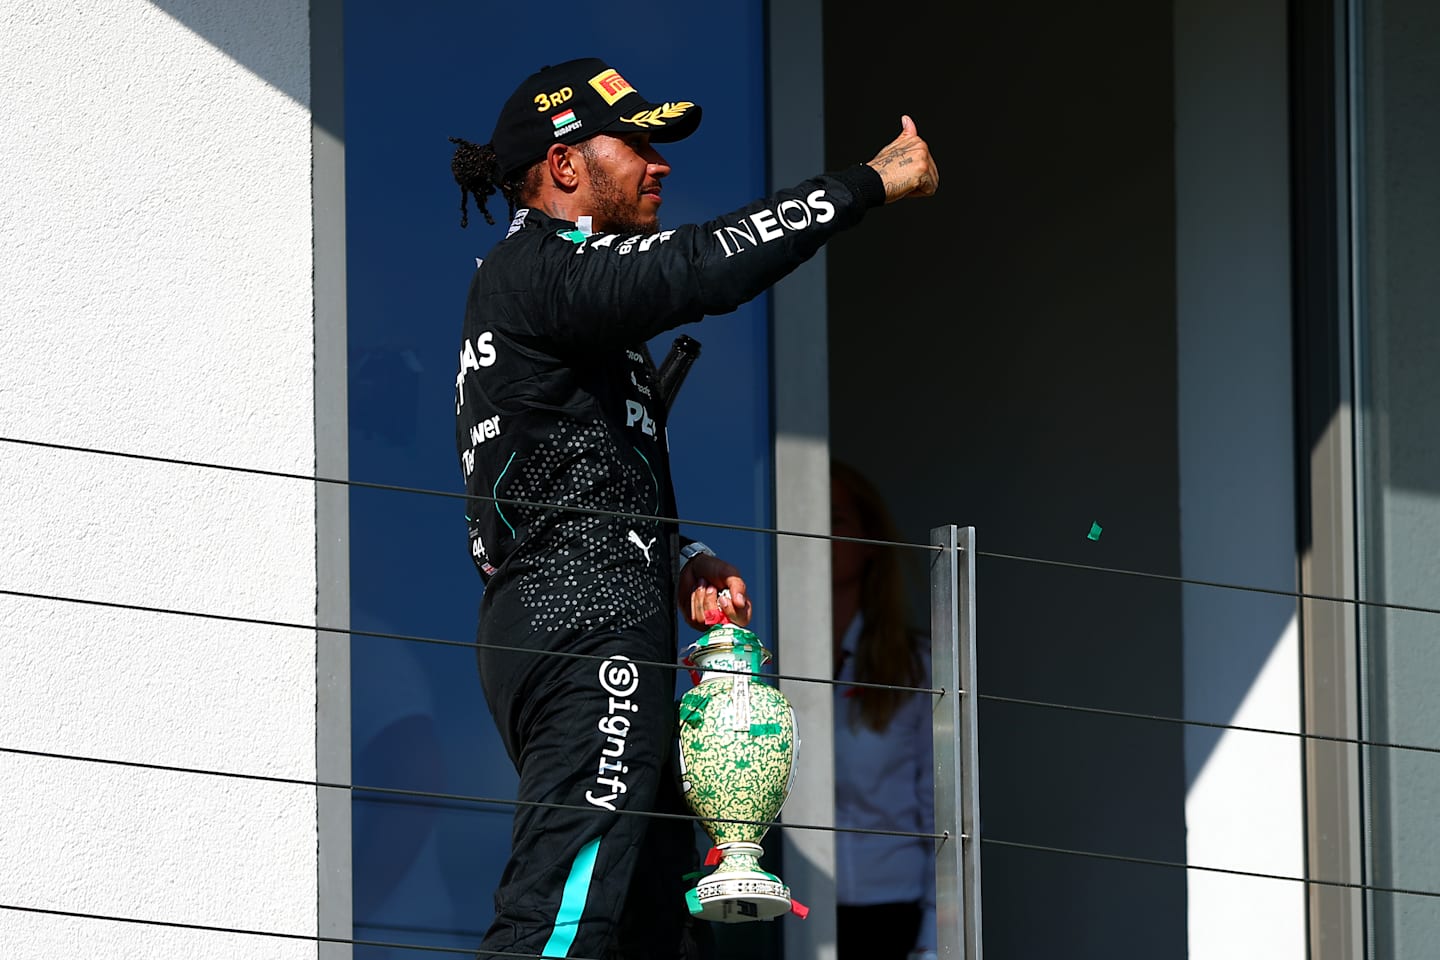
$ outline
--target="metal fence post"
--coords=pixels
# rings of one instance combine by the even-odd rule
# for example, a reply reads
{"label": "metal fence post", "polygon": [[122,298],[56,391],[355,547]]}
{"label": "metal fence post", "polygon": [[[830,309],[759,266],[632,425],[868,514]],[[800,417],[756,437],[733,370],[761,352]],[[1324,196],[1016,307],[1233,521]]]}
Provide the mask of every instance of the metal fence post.
{"label": "metal fence post", "polygon": [[942,549],[932,555],[930,569],[932,681],[945,692],[936,698],[933,716],[935,779],[935,829],[947,838],[938,842],[936,858],[937,948],[940,960],[982,960],[981,921],[975,633],[975,528],[950,525],[931,530],[930,543]]}

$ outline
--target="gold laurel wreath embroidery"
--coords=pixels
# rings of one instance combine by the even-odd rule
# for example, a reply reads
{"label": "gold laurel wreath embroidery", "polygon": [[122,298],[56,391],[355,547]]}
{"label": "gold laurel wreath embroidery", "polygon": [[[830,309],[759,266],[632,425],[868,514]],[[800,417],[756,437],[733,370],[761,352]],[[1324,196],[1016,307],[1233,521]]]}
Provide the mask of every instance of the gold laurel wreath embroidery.
{"label": "gold laurel wreath embroidery", "polygon": [[629,117],[620,117],[621,121],[639,126],[650,126],[663,125],[663,121],[678,118],[694,105],[691,101],[673,102],[667,102],[649,111],[641,111]]}

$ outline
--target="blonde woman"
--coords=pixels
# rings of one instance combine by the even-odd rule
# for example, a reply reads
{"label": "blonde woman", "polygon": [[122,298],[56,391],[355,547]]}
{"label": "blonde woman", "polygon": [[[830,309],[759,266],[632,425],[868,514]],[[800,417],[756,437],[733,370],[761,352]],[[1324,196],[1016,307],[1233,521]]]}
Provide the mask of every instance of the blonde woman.
{"label": "blonde woman", "polygon": [[[927,694],[845,685],[846,680],[911,688],[929,686],[928,641],[908,623],[901,548],[837,541],[832,544],[833,636],[835,691],[835,744],[836,822],[839,827],[929,833],[933,828],[932,704]],[[933,954],[936,945],[933,852],[930,840],[841,832],[836,834],[838,960],[904,960],[909,954]],[[887,507],[873,484],[848,464],[832,462],[832,531],[833,535],[894,542],[899,539]]]}

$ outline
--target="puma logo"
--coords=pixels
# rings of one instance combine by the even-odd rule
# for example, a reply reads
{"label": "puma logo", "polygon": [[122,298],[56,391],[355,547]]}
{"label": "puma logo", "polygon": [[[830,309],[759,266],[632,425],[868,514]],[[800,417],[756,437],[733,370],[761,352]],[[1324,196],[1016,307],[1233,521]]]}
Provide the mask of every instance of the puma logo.
{"label": "puma logo", "polygon": [[643,540],[637,532],[632,529],[628,531],[628,541],[632,543],[638,547],[646,557],[647,563],[650,561],[650,550],[658,538],[652,537],[648,543]]}

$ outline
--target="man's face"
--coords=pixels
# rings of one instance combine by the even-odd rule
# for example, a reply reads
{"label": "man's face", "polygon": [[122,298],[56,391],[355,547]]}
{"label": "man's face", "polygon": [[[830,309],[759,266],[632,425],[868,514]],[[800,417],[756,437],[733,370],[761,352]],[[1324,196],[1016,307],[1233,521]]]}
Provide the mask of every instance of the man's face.
{"label": "man's face", "polygon": [[669,174],[670,167],[649,140],[648,133],[618,134],[599,134],[578,145],[588,173],[589,201],[586,205],[593,219],[593,229],[599,232],[650,234],[660,230],[658,212],[661,205],[661,179]]}

